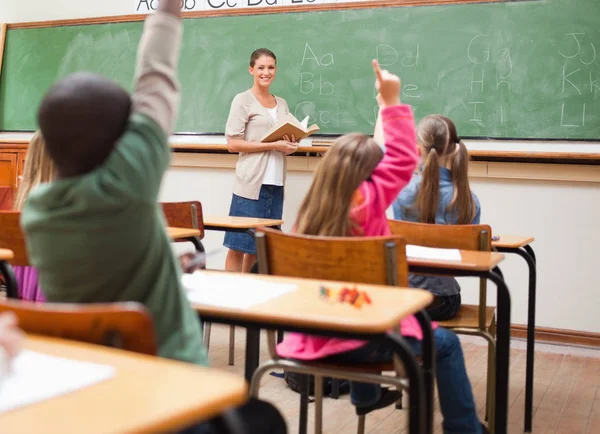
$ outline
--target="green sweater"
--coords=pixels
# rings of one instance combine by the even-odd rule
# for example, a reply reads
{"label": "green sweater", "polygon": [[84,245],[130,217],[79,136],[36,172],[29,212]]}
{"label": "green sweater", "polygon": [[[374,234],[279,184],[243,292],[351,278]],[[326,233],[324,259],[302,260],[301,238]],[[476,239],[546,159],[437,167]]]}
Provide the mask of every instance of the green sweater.
{"label": "green sweater", "polygon": [[80,303],[135,301],[145,304],[152,314],[160,356],[204,365],[208,364],[198,317],[191,307],[181,286],[179,265],[172,253],[169,240],[165,232],[165,222],[157,200],[161,179],[169,164],[170,152],[165,134],[153,120],[144,115],[134,114],[130,119],[126,131],[106,161],[94,171],[79,177],[63,179],[40,185],[31,192],[22,213],[22,224],[26,237],[30,261],[38,270],[40,283],[48,301]]}

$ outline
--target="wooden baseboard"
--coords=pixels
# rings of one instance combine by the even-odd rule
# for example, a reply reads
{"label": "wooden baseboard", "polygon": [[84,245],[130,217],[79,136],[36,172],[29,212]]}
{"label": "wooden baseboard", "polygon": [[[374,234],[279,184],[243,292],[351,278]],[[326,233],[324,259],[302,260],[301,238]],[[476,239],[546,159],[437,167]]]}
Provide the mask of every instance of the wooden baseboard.
{"label": "wooden baseboard", "polygon": [[[536,327],[535,337],[536,341],[540,341],[547,342],[570,345],[586,346],[600,348],[600,333],[561,329],[540,327]],[[526,339],[527,335],[527,326],[519,324],[511,324],[511,337],[516,338],[521,338]]]}

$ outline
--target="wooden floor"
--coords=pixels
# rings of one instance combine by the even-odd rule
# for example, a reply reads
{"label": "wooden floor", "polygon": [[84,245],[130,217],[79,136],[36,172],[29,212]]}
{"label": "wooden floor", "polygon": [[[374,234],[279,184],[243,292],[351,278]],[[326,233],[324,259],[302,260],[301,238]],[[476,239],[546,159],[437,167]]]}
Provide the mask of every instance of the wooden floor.
{"label": "wooden floor", "polygon": [[[600,350],[585,349],[544,344],[537,344],[535,359],[534,412],[533,433],[538,434],[600,434]],[[523,342],[514,341],[511,346],[509,412],[508,428],[510,434],[522,433],[524,416],[525,347]],[[482,341],[474,337],[461,337],[468,372],[473,388],[481,420],[483,420],[487,355],[487,348]],[[290,390],[282,379],[267,374],[262,380],[261,397],[277,406],[287,420],[289,433],[298,433],[298,394]],[[229,329],[223,326],[213,325],[209,352],[212,366],[226,369],[243,375],[245,331],[237,328],[235,367],[227,366]],[[342,396],[339,400],[325,399],[324,404],[324,433],[356,433],[357,418],[347,396]],[[377,434],[406,433],[407,412],[390,407],[370,414],[366,420],[366,433]],[[436,399],[435,433],[441,433],[441,413]],[[309,433],[312,432],[312,404],[309,408]],[[267,358],[266,346],[263,338],[263,360]]]}

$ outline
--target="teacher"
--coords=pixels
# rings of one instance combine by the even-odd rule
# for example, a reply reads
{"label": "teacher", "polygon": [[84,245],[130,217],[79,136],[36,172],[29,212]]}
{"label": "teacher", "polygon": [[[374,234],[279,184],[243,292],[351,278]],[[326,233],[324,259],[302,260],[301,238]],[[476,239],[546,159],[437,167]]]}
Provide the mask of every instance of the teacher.
{"label": "teacher", "polygon": [[[250,58],[249,72],[253,77],[253,87],[235,96],[232,102],[225,133],[227,138],[229,152],[239,152],[239,159],[236,166],[236,175],[229,215],[236,216],[275,219],[282,219],[284,188],[286,173],[286,156],[296,151],[297,145],[295,137],[285,137],[285,140],[269,143],[259,142],[279,119],[289,114],[289,109],[285,100],[271,94],[270,87],[276,75],[276,55],[264,47],[253,52]],[[256,250],[254,238],[244,233],[226,232],[223,245],[229,249],[225,266],[226,270],[248,272],[256,260]]]}

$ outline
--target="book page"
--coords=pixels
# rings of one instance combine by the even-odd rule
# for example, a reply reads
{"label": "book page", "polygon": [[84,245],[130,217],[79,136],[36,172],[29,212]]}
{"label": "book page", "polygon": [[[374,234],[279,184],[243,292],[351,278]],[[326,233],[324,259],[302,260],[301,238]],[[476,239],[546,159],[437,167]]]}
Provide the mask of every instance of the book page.
{"label": "book page", "polygon": [[116,375],[115,367],[53,356],[28,350],[24,350],[13,360],[8,374],[0,378],[0,413],[46,400],[78,390],[109,379]]}
{"label": "book page", "polygon": [[191,274],[184,274],[181,281],[191,303],[195,303],[237,309],[245,309],[281,296],[297,289],[297,285],[268,282],[256,279],[224,273],[208,274],[201,271],[197,271]]}
{"label": "book page", "polygon": [[308,129],[309,116],[307,115],[300,123],[302,127],[305,131]]}

